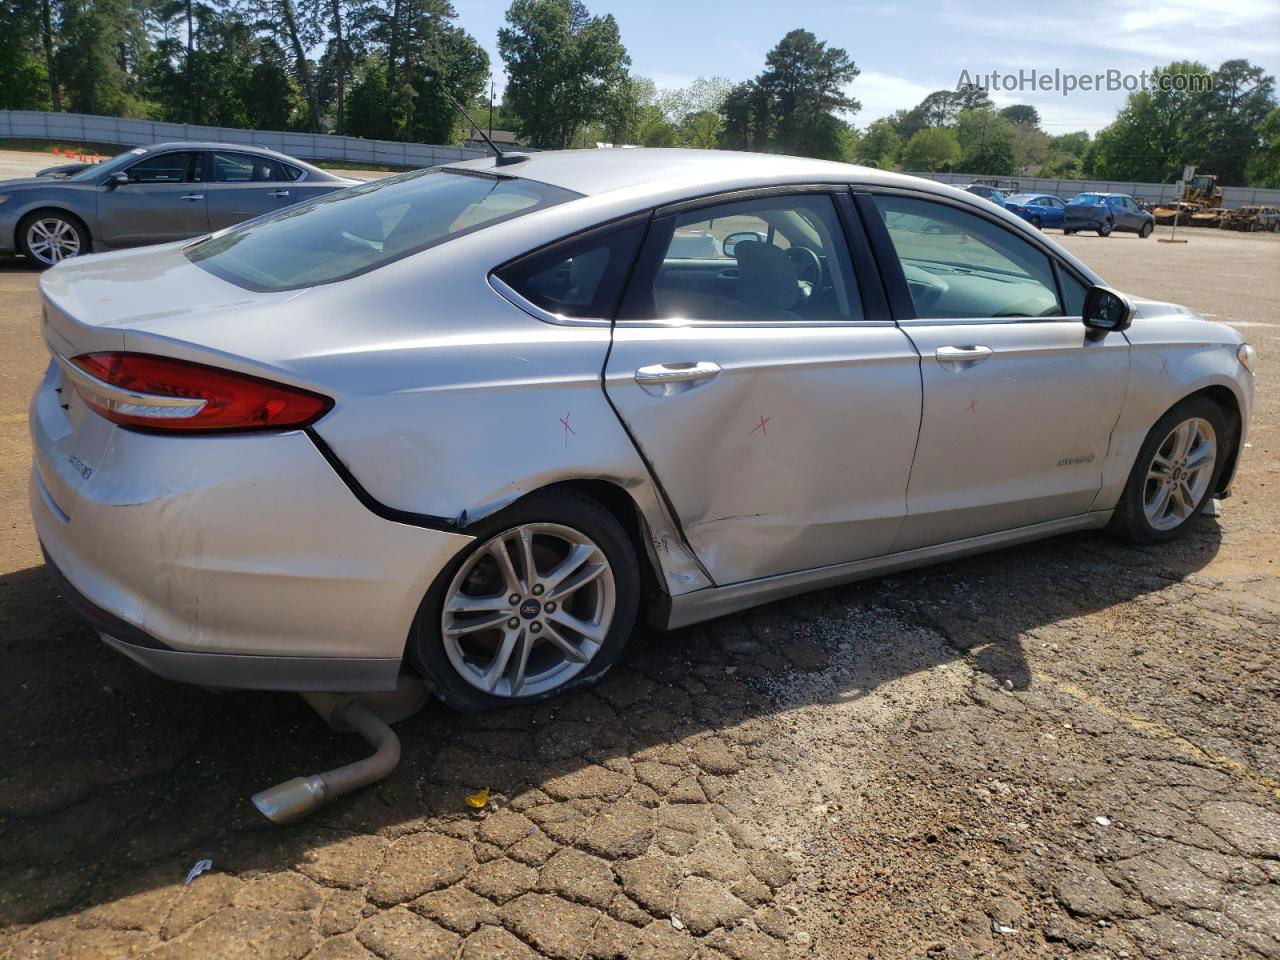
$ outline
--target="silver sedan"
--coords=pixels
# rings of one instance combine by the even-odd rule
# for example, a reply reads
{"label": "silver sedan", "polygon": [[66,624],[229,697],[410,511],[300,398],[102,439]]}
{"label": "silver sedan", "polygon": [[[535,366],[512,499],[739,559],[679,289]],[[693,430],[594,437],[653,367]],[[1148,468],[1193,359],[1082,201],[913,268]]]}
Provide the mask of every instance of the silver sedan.
{"label": "silver sedan", "polygon": [[925,180],[821,161],[705,151],[617,150],[478,160],[361,185],[198,240],[65,262],[41,277],[50,368],[32,403],[32,512],[51,569],[111,647],[169,678],[219,687],[344,691],[391,689],[408,666],[451,706],[475,710],[540,699],[596,680],[617,660],[638,616],[674,628],[799,592],[1070,531],[1106,528],[1129,540],[1156,544],[1181,535],[1210,499],[1228,495],[1253,399],[1252,349],[1232,330],[1175,305],[1127,298],[1035,228],[980,198]]}
{"label": "silver sedan", "polygon": [[193,238],[359,182],[337,176],[293,158],[266,149],[232,144],[184,142],[133,148],[97,166],[67,167],[67,176],[0,181],[0,253],[21,253],[41,267],[91,252]]}

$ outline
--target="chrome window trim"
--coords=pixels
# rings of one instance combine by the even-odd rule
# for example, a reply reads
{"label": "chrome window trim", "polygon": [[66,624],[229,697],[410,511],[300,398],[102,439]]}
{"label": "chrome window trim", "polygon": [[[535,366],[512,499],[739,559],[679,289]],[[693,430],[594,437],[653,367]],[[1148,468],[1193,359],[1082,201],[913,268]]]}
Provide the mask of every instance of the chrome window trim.
{"label": "chrome window trim", "polygon": [[1050,317],[981,317],[959,318],[919,318],[905,319],[898,322],[899,327],[916,327],[936,325],[1011,324],[1042,323],[1060,323],[1069,322],[1083,324],[1083,318],[1079,316],[1054,316]]}
{"label": "chrome window trim", "polygon": [[491,271],[487,277],[489,285],[495,292],[515,306],[536,319],[546,323],[563,326],[609,327],[612,322],[607,319],[570,317],[545,310],[526,298]]}
{"label": "chrome window trim", "polygon": [[665,328],[669,329],[690,328],[728,328],[745,329],[778,328],[792,329],[801,328],[839,328],[844,327],[855,328],[866,327],[891,328],[897,325],[891,320],[852,320],[830,321],[807,320],[787,321],[757,321],[669,318],[665,319],[635,320],[616,320],[616,326],[630,328]]}

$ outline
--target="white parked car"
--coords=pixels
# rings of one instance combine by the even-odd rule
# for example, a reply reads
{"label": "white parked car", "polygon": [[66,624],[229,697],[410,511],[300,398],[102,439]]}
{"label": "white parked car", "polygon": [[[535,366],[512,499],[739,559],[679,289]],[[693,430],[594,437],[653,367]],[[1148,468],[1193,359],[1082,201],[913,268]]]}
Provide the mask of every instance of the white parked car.
{"label": "white parked car", "polygon": [[623,150],[545,153],[500,165],[487,158],[360,185],[194,241],[74,259],[43,274],[44,331],[53,359],[32,403],[32,512],[51,567],[109,645],[168,678],[220,687],[347,691],[389,689],[407,667],[456,708],[480,709],[539,699],[598,678],[617,658],[639,614],[672,628],[810,589],[1068,531],[1107,527],[1141,543],[1179,536],[1211,497],[1228,495],[1253,397],[1252,352],[1235,331],[1170,304],[1130,300],[1032,226],[981,198],[929,181],[821,161],[705,151]]}

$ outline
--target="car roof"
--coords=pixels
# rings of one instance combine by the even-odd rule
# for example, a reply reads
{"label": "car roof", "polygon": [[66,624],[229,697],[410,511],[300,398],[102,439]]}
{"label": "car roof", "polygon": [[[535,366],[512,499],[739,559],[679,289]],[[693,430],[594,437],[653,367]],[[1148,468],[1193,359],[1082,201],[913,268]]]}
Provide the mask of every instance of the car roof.
{"label": "car roof", "polygon": [[918,179],[875,169],[822,160],[767,154],[691,149],[643,148],[614,148],[530,153],[520,163],[497,167],[492,156],[447,165],[446,169],[479,170],[542,182],[592,196],[644,186],[654,193],[696,181],[712,194],[722,187],[730,188],[746,180],[776,181],[780,183],[873,182],[884,185],[919,186]]}

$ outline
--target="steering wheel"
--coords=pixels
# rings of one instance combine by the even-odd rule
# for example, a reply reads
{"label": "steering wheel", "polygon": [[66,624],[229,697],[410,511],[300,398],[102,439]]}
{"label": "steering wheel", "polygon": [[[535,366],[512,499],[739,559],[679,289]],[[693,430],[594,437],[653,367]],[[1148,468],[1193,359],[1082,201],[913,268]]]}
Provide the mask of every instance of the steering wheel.
{"label": "steering wheel", "polygon": [[823,268],[821,260],[812,249],[802,246],[791,246],[787,251],[788,256],[796,266],[797,278],[803,291],[805,299],[822,290],[823,278]]}
{"label": "steering wheel", "polygon": [[917,312],[933,305],[944,295],[949,291],[949,285],[945,279],[932,274],[913,265],[904,263],[902,267]]}

